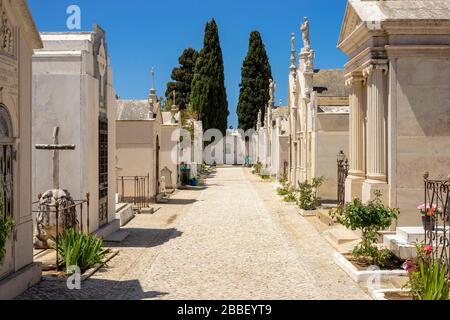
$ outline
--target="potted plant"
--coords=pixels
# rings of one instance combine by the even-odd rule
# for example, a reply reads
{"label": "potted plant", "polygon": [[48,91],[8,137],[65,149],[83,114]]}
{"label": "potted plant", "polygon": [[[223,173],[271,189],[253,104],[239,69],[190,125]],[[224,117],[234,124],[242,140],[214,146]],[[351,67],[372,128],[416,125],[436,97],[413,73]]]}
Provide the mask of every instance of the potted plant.
{"label": "potted plant", "polygon": [[436,204],[423,204],[417,207],[422,217],[422,221],[424,229],[427,231],[434,231],[436,226],[436,216],[441,212]]}

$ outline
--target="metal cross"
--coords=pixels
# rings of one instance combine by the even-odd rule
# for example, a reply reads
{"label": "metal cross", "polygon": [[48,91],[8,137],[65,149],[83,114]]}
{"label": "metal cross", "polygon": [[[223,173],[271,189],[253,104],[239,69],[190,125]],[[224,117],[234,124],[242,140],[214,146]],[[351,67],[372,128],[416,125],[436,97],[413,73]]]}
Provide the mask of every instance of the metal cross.
{"label": "metal cross", "polygon": [[48,150],[53,151],[53,189],[60,189],[59,178],[59,150],[75,150],[76,146],[74,145],[67,145],[59,144],[59,127],[55,127],[53,134],[53,144],[38,144],[35,146],[37,150]]}

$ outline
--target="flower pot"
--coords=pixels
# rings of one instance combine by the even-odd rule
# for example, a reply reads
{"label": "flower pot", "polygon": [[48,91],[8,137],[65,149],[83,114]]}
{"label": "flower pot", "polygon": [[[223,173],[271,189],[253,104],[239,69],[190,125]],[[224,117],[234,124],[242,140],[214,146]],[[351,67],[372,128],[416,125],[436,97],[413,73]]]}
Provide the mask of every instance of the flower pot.
{"label": "flower pot", "polygon": [[425,231],[434,231],[436,226],[436,221],[435,217],[431,217],[427,215],[426,216],[422,216],[423,228],[424,226]]}

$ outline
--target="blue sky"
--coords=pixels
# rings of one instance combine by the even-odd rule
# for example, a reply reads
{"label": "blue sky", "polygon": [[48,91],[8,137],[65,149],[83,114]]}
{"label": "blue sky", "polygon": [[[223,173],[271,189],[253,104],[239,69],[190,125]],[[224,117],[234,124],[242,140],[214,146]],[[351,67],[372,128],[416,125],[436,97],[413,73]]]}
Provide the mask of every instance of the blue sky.
{"label": "blue sky", "polygon": [[191,47],[201,50],[205,23],[213,16],[218,23],[225,65],[225,78],[230,112],[229,125],[237,126],[236,107],[239,95],[239,85],[242,62],[247,52],[249,34],[253,29],[261,32],[270,60],[274,77],[277,82],[277,103],[280,98],[285,105],[287,94],[287,79],[290,62],[290,34],[295,31],[297,51],[301,46],[301,37],[299,26],[306,15],[310,18],[312,47],[316,52],[316,68],[342,68],[347,58],[336,47],[346,4],[346,0],[229,0],[225,1],[209,0],[168,0],[164,1],[146,0],[29,0],[30,7],[37,24],[39,31],[68,31],[66,25],[67,15],[66,10],[69,5],[75,4],[81,7],[81,31],[91,31],[93,23],[97,23],[107,31],[107,38],[114,76],[114,86],[121,99],[143,99],[147,98],[151,80],[151,68],[154,64],[156,71],[156,88],[159,96],[164,95],[166,82],[170,81],[171,69],[177,65],[178,58],[184,48]]}

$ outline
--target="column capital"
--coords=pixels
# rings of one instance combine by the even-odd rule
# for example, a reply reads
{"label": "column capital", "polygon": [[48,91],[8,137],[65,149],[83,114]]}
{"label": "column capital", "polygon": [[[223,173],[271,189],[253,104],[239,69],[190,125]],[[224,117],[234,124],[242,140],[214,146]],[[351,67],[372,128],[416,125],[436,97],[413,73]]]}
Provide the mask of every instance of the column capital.
{"label": "column capital", "polygon": [[385,75],[387,75],[389,70],[389,67],[387,62],[369,62],[369,63],[363,66],[363,70],[362,73],[365,78],[366,78],[373,74],[374,71],[378,70],[382,71]]}
{"label": "column capital", "polygon": [[345,83],[346,87],[348,88],[352,88],[355,84],[359,84],[364,85],[365,81],[365,78],[361,72],[353,72],[346,76]]}

